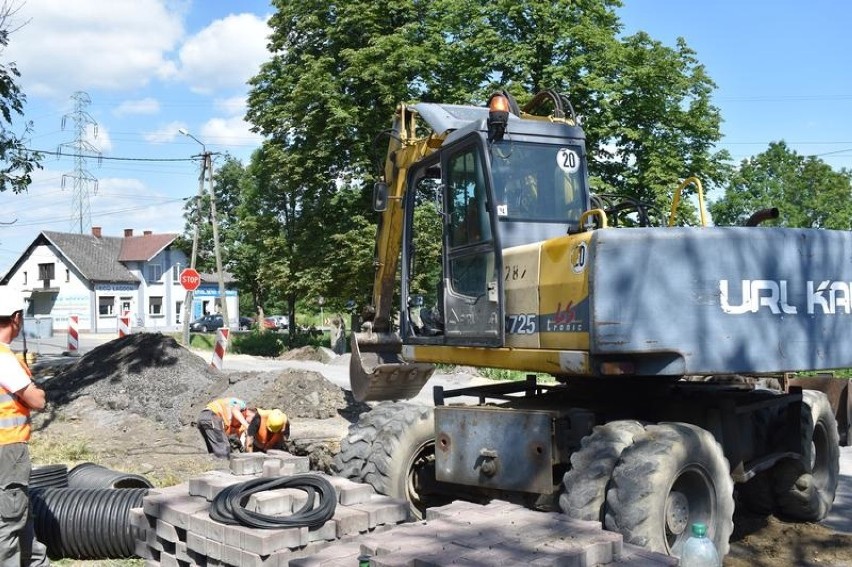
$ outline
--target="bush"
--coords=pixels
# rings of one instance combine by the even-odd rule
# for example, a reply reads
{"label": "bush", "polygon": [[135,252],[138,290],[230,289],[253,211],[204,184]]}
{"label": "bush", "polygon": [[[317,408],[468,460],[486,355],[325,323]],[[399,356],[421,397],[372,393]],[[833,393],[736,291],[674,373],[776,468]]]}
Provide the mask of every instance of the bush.
{"label": "bush", "polygon": [[231,339],[230,350],[235,353],[257,356],[276,357],[280,355],[285,349],[284,335],[273,332],[261,332],[257,330],[253,330],[249,333],[245,334],[233,334]]}

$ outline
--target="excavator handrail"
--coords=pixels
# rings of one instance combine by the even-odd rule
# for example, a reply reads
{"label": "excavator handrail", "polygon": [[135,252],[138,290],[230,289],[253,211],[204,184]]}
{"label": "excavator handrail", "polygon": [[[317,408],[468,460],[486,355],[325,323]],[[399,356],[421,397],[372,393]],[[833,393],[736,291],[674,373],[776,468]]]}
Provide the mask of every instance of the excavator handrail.
{"label": "excavator handrail", "polygon": [[702,227],[706,227],[707,223],[705,214],[704,197],[703,187],[699,179],[695,176],[691,176],[684,180],[677,188],[674,194],[668,225],[669,227],[674,226],[676,212],[680,202],[681,194],[684,188],[692,184],[696,185],[699,207],[699,212]]}
{"label": "excavator handrail", "polygon": [[608,224],[606,212],[603,209],[597,208],[583,212],[579,220],[579,225],[581,228],[587,226],[591,217],[598,217],[600,221],[600,226],[597,228],[607,228]]}

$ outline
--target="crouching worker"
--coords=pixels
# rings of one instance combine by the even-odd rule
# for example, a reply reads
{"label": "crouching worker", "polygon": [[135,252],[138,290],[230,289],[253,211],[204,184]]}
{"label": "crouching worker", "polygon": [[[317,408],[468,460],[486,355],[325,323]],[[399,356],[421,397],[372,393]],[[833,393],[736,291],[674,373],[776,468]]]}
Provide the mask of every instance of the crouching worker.
{"label": "crouching worker", "polygon": [[225,459],[229,458],[231,451],[231,445],[229,439],[231,435],[239,436],[240,432],[248,429],[248,423],[245,416],[247,410],[245,401],[237,398],[220,398],[209,403],[201,412],[198,419],[198,428],[201,433],[207,447],[208,452],[219,458]]}
{"label": "crouching worker", "polygon": [[266,452],[271,449],[283,449],[285,441],[289,438],[290,430],[289,421],[285,413],[278,409],[266,410],[258,408],[254,417],[249,424],[246,437],[245,448],[246,452]]}

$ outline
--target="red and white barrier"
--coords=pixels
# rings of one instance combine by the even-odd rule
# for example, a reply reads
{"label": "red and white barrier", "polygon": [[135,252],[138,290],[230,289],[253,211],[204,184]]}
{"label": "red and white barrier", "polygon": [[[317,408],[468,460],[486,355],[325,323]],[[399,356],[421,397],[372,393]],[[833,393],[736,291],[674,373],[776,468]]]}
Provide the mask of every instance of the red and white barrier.
{"label": "red and white barrier", "polygon": [[78,315],[70,315],[69,320],[67,338],[67,351],[72,354],[77,354],[79,350],[79,319]]}
{"label": "red and white barrier", "polygon": [[213,357],[210,365],[218,370],[222,370],[223,360],[227,348],[229,337],[229,329],[224,327],[217,330],[217,338],[213,353]]}
{"label": "red and white barrier", "polygon": [[130,322],[130,316],[123,316],[118,318],[118,332],[119,338],[123,338],[131,333]]}

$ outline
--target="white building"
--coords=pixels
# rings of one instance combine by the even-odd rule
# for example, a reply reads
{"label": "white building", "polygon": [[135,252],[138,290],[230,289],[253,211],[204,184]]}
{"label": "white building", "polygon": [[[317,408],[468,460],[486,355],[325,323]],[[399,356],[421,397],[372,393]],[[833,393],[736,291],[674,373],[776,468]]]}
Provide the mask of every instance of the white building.
{"label": "white building", "polygon": [[[179,282],[179,274],[188,264],[185,254],[173,246],[178,234],[153,234],[150,230],[134,237],[133,229],[125,229],[123,237],[102,236],[100,227],[93,227],[91,235],[42,231],[0,281],[0,286],[20,296],[21,304],[27,306],[26,316],[38,319],[50,317],[54,329],[67,329],[70,315],[78,315],[78,330],[92,332],[116,332],[119,316],[129,316],[131,328],[168,332],[182,329],[183,305],[187,294]],[[201,287],[194,293],[191,319],[220,311],[218,286],[213,277],[203,274]],[[230,318],[236,320],[238,313],[238,296],[232,280],[226,282],[226,300]]]}

